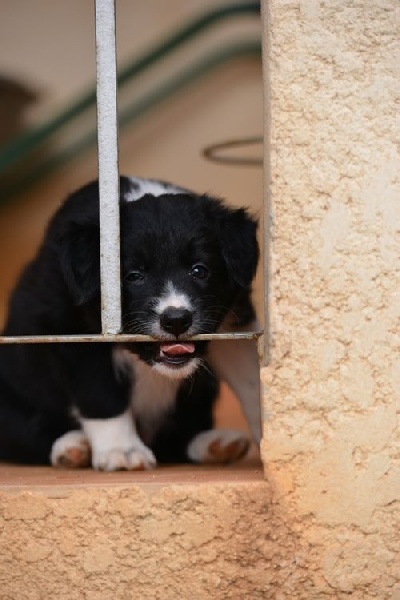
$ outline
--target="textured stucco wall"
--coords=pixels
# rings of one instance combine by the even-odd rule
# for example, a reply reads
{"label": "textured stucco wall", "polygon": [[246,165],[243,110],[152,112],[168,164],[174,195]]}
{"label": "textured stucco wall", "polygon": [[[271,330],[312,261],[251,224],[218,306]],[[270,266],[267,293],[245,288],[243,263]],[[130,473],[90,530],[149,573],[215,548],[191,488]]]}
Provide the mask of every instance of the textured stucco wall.
{"label": "textured stucco wall", "polygon": [[313,581],[311,592],[298,587],[293,595],[284,584],[280,598],[327,598],[400,599],[400,488],[398,415],[400,403],[400,105],[400,5],[398,0],[303,0],[270,0],[264,3],[270,57],[269,70],[271,181],[269,185],[272,221],[270,295],[272,349],[270,366],[263,370],[265,410],[268,414],[262,451],[266,473],[288,527],[292,526],[306,547],[306,563]]}
{"label": "textured stucco wall", "polygon": [[[226,484],[170,485],[149,493],[140,487],[95,488],[55,493],[52,498],[40,492],[0,493],[0,596],[2,600],[143,600],[174,600],[275,599],[284,598],[279,589],[292,589],[308,577],[296,535],[281,520],[273,505],[268,485],[264,482]],[[297,561],[297,569],[287,569]]]}

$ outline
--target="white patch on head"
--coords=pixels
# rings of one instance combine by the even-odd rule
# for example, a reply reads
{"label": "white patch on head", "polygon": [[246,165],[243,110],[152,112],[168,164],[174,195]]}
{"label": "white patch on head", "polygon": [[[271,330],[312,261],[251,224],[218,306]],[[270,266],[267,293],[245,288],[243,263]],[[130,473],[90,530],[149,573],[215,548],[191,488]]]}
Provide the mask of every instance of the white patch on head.
{"label": "white patch on head", "polygon": [[130,202],[138,200],[147,194],[157,197],[166,194],[175,194],[190,193],[189,191],[178,187],[168,183],[159,182],[155,180],[144,179],[132,177],[129,178],[133,185],[132,189],[123,197],[126,202]]}
{"label": "white patch on head", "polygon": [[225,429],[213,429],[202,432],[194,437],[189,444],[187,448],[187,455],[191,461],[203,463],[226,463],[238,460],[247,453],[250,443],[248,438],[244,432],[240,431]]}
{"label": "white patch on head", "polygon": [[[187,295],[176,290],[172,282],[168,281],[166,285],[166,290],[154,305],[154,312],[159,316],[151,325],[151,335],[160,339],[169,340],[176,339],[176,336],[165,331],[160,324],[159,318],[166,309],[171,307],[185,309],[191,311],[193,314],[193,306],[191,300]],[[196,334],[193,324],[185,333],[185,337]]]}
{"label": "white patch on head", "polygon": [[186,309],[192,311],[193,309],[190,299],[187,295],[176,290],[171,281],[167,281],[166,290],[159,300],[155,307],[155,311],[159,316],[169,307]]}
{"label": "white patch on head", "polygon": [[125,470],[148,469],[156,466],[156,460],[150,449],[145,446],[138,436],[130,409],[117,417],[106,419],[86,419],[80,416],[80,422],[92,448],[92,463],[93,467],[100,470],[111,471],[123,469]]}

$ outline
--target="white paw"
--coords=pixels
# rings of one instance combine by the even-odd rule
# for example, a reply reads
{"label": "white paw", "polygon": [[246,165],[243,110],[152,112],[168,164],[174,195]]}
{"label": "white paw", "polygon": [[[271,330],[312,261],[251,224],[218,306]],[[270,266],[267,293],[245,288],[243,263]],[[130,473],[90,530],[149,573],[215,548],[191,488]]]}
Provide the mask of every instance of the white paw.
{"label": "white paw", "polygon": [[56,440],[52,447],[50,458],[51,464],[56,467],[71,468],[84,468],[90,466],[91,462],[91,451],[89,442],[83,431],[79,430],[73,430],[68,432]]}
{"label": "white paw", "polygon": [[137,470],[150,469],[156,465],[156,460],[152,452],[139,438],[130,410],[115,417],[107,419],[90,419],[80,418],[84,430],[90,440],[92,451],[92,465],[95,469],[107,471],[124,470]]}
{"label": "white paw", "polygon": [[243,432],[234,430],[215,429],[202,432],[193,438],[188,446],[187,451],[188,456],[192,461],[202,463],[220,463],[224,464],[236,461],[244,457],[248,451],[250,444],[250,440]]}
{"label": "white paw", "polygon": [[97,451],[93,451],[92,464],[95,469],[106,471],[125,470],[141,470],[150,469],[156,466],[156,460],[152,451],[148,448],[138,438],[133,441],[131,448],[125,449],[116,447],[105,450],[98,449]]}

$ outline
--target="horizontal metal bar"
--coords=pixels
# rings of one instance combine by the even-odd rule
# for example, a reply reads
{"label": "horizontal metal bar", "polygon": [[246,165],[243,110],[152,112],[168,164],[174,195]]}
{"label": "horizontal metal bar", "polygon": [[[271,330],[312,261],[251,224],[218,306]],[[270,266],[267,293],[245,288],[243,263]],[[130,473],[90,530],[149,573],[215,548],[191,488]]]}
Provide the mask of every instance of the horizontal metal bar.
{"label": "horizontal metal bar", "polygon": [[[161,340],[148,335],[110,334],[103,335],[101,334],[94,334],[92,335],[56,335],[20,336],[0,336],[0,344],[17,344],[21,343],[28,344],[51,343],[80,343],[84,342],[97,343],[110,342],[117,343],[140,342],[152,342],[156,343],[161,341],[170,342],[174,340]],[[239,340],[258,339],[263,333],[262,329],[261,331],[243,332],[229,332],[209,334],[200,334],[190,337],[185,338],[179,341],[196,341],[219,340],[229,340],[234,339]]]}

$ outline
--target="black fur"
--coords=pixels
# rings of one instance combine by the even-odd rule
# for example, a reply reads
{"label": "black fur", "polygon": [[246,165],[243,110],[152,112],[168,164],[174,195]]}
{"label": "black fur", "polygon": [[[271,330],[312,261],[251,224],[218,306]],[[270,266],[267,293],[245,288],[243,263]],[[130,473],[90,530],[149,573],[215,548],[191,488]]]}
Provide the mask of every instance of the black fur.
{"label": "black fur", "polygon": [[[198,333],[214,332],[230,311],[241,325],[253,316],[249,295],[258,259],[255,223],[243,209],[229,209],[216,199],[187,192],[153,196],[149,194],[136,201],[126,202],[125,198],[135,184],[129,178],[121,177],[121,264],[123,332],[153,334],[158,317],[155,308],[156,300],[162,298],[167,280],[192,301],[194,309],[192,329],[183,331],[179,339]],[[78,426],[71,409],[77,409],[85,419],[108,419],[122,414],[129,404],[131,388],[135,386],[135,373],[123,373],[115,368],[112,343],[76,343],[70,344],[0,345],[0,459],[25,463],[48,463],[52,445],[59,436]],[[100,334],[99,216],[97,182],[93,182],[72,194],[57,212],[51,221],[36,257],[24,271],[10,300],[9,312],[3,335]],[[158,461],[186,461],[186,445],[199,432],[212,428],[212,407],[218,391],[218,382],[206,362],[189,377],[181,382],[175,404],[163,417],[150,445]],[[158,343],[136,343],[128,347],[147,363],[153,366],[160,351]],[[207,265],[206,277],[196,277],[191,270],[194,264]],[[195,355],[205,361],[207,343],[196,343]],[[161,330],[158,336],[168,341],[172,338]],[[141,425],[139,416],[137,426],[140,435]]]}

